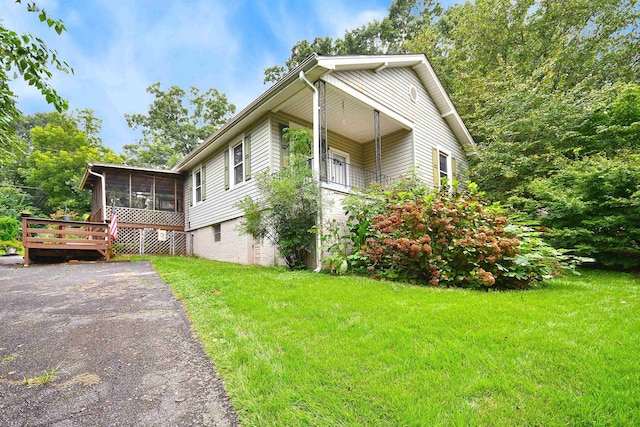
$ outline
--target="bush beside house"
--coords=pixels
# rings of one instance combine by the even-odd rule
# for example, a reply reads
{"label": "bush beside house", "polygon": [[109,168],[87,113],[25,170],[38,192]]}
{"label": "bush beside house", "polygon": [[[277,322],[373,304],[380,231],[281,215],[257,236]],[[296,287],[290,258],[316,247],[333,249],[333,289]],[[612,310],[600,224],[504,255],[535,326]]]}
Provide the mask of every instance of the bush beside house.
{"label": "bush beside house", "polygon": [[525,289],[564,268],[572,268],[567,255],[549,246],[530,228],[512,223],[499,205],[490,205],[483,201],[476,185],[469,182],[464,190],[456,184],[450,187],[445,185],[439,190],[432,190],[412,176],[398,181],[386,188],[379,187],[367,192],[366,197],[347,197],[345,204],[349,217],[346,234],[342,234],[334,228],[325,247],[330,256],[325,260],[331,269],[338,272],[353,271],[393,280],[404,280],[426,285],[476,288]]}

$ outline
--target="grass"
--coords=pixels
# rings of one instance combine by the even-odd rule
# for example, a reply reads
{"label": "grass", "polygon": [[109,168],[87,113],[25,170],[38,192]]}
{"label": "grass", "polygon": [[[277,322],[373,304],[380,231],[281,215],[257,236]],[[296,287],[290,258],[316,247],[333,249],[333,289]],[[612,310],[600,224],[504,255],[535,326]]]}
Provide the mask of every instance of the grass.
{"label": "grass", "polygon": [[29,378],[24,377],[23,384],[26,385],[31,386],[44,385],[48,384],[52,382],[56,379],[56,373],[59,368],[52,368],[46,370],[44,374],[35,377]]}
{"label": "grass", "polygon": [[351,277],[338,277],[177,257],[152,257],[153,265],[183,302],[205,349],[217,367],[243,425],[336,425],[640,425],[640,281],[629,274],[585,270],[584,275],[554,279],[544,288],[522,292],[485,292],[426,288]]}

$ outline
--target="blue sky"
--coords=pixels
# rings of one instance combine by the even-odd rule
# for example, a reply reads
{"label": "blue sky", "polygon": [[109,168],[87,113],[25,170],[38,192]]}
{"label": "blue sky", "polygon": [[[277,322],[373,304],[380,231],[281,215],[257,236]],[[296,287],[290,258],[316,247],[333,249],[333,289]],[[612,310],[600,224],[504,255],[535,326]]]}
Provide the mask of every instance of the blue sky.
{"label": "blue sky", "polygon": [[[70,109],[92,109],[103,122],[102,141],[118,153],[124,144],[133,143],[138,135],[125,124],[124,113],[147,113],[151,98],[144,90],[154,82],[161,81],[163,89],[175,84],[184,88],[195,86],[203,90],[213,87],[226,94],[239,111],[267,88],[263,83],[263,68],[285,62],[295,41],[322,36],[341,36],[345,30],[385,16],[392,0],[337,0],[309,1],[207,0],[198,1],[42,0],[36,2],[52,16],[64,20],[68,31],[59,36],[38,21],[37,15],[27,13],[24,6],[9,0],[2,0],[0,16],[5,26],[20,32],[31,32],[40,37],[74,68],[75,75],[56,73],[52,82],[57,91],[70,102]],[[25,114],[52,110],[37,91],[19,79],[10,85],[19,98],[19,107]]]}

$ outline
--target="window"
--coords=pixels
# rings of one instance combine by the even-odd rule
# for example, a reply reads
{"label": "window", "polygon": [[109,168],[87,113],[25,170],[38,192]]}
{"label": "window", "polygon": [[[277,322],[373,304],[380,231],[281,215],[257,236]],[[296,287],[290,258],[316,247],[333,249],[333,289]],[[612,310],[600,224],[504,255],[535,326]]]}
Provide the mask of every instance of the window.
{"label": "window", "polygon": [[155,177],[155,210],[171,212],[175,212],[177,208],[176,205],[176,187],[175,180],[164,179]]}
{"label": "window", "polygon": [[337,150],[333,148],[329,148],[329,157],[328,180],[331,183],[343,186],[350,186],[350,174],[349,168],[350,156],[348,153]]}
{"label": "window", "polygon": [[224,184],[225,190],[231,189],[235,186],[251,179],[251,134],[247,134],[235,145],[231,145],[228,149],[223,152],[224,162]]}
{"label": "window", "polygon": [[216,224],[212,226],[213,232],[214,242],[220,242],[221,240],[221,224]]}
{"label": "window", "polygon": [[440,186],[445,179],[450,187],[452,185],[452,181],[456,179],[456,166],[455,159],[451,153],[441,148],[437,148],[433,147],[433,180],[435,186]]}
{"label": "window", "polygon": [[106,191],[106,201],[108,205],[114,204],[118,207],[130,207],[130,173],[122,174],[116,172],[112,174],[110,173],[105,183]]}
{"label": "window", "polygon": [[450,177],[449,172],[449,155],[444,153],[441,150],[439,153],[439,172],[440,182],[442,182],[442,179],[447,179],[447,181]]}
{"label": "window", "polygon": [[241,141],[240,143],[233,148],[233,168],[234,184],[238,184],[244,181],[244,166],[243,145]]}
{"label": "window", "polygon": [[131,174],[131,199],[130,206],[133,208],[150,210],[154,210],[152,194],[154,181],[153,177],[150,176]]}
{"label": "window", "polygon": [[194,173],[193,178],[194,184],[193,189],[194,187],[194,198],[196,203],[198,203],[202,201],[202,171],[201,169],[197,169]]}

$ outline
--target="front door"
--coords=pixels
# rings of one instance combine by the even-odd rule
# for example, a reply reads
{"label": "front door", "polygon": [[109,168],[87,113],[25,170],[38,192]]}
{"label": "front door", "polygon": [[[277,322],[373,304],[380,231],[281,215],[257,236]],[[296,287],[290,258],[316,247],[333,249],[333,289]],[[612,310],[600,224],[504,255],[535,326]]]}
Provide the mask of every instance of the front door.
{"label": "front door", "polygon": [[348,186],[348,170],[347,159],[345,155],[339,154],[333,151],[331,156],[332,158],[330,162],[331,174],[331,182],[339,185]]}

